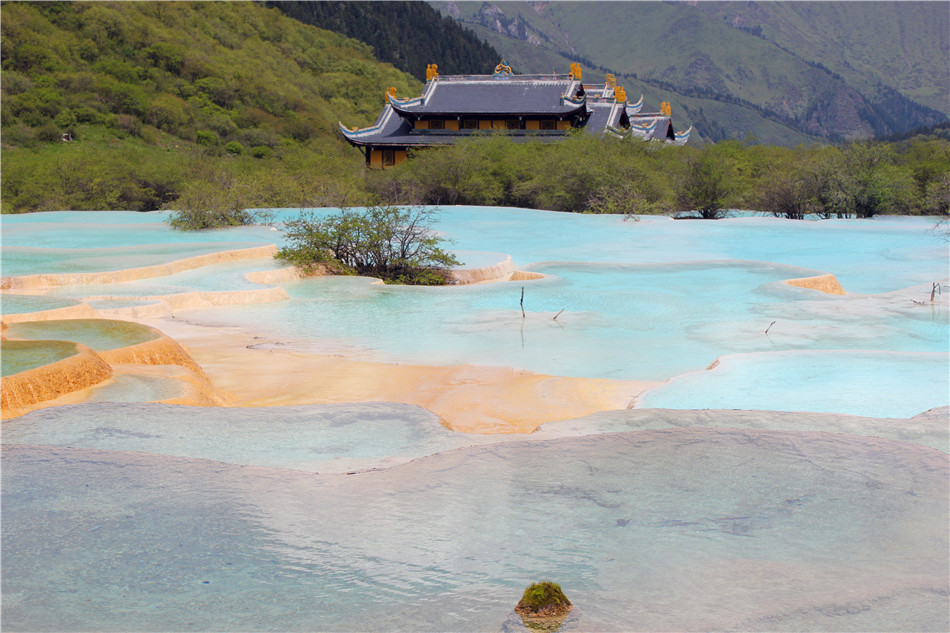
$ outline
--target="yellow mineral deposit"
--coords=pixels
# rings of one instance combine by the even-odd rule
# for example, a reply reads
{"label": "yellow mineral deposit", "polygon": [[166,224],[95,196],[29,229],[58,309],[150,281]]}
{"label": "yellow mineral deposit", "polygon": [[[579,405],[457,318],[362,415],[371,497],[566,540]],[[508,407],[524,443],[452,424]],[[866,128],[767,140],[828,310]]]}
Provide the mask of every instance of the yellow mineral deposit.
{"label": "yellow mineral deposit", "polygon": [[40,403],[54,399],[65,394],[88,388],[103,382],[113,375],[112,367],[90,348],[76,343],[77,353],[71,357],[40,367],[3,377],[0,389],[0,410],[2,410],[2,420],[20,415]]}
{"label": "yellow mineral deposit", "polygon": [[182,386],[178,396],[163,402],[201,406],[219,406],[223,404],[204,372],[179,343],[151,327],[157,338],[130,346],[96,352],[84,345],[76,344],[77,354],[56,362],[3,377],[0,398],[0,419],[10,419],[45,406],[80,403],[88,398],[91,388],[101,385],[116,374],[154,374],[175,380]]}
{"label": "yellow mineral deposit", "polygon": [[106,272],[82,273],[44,274],[23,275],[0,278],[0,290],[22,290],[68,286],[94,285],[125,282],[165,276],[210,265],[249,259],[255,259],[273,256],[278,250],[276,244],[205,254],[179,260],[165,264]]}
{"label": "yellow mineral deposit", "polygon": [[626,408],[643,392],[660,384],[654,381],[636,381],[549,376],[506,367],[489,367],[469,365],[429,366],[377,362],[330,354],[311,353],[283,346],[279,341],[235,328],[211,329],[176,319],[162,319],[148,322],[180,343],[203,369],[218,393],[230,406],[259,407],[330,403],[386,401],[418,405],[439,415],[446,427],[459,432],[476,433],[530,433],[546,422],[580,417],[600,411]]}
{"label": "yellow mineral deposit", "polygon": [[787,284],[799,287],[817,290],[827,294],[838,295],[843,295],[847,294],[834,275],[830,273],[811,277],[801,278],[786,280]]}
{"label": "yellow mineral deposit", "polygon": [[[176,309],[282,301],[290,296],[277,285],[253,290],[185,293],[139,298],[134,305],[96,310],[86,303],[41,313],[3,316],[6,321],[14,322],[74,318],[120,318],[151,326],[158,334],[157,339],[96,354],[87,348],[85,369],[62,373],[54,364],[19,374],[4,379],[4,420],[38,407],[83,402],[92,388],[113,375],[148,372],[179,381],[183,385],[180,397],[165,402],[206,406],[273,406],[345,402],[388,401],[415,404],[437,413],[449,429],[473,433],[527,433],[546,422],[579,417],[603,410],[627,408],[639,394],[659,383],[547,376],[505,367],[452,366],[438,367],[383,363],[326,354],[315,354],[263,345],[258,334],[194,326],[170,317]],[[3,279],[2,287],[39,294],[54,286],[113,283],[155,277],[225,261],[273,257],[274,245],[199,256],[163,265],[114,272],[62,275],[32,275]],[[493,265],[454,272],[456,282],[465,284],[509,280],[523,281],[544,278],[541,273],[517,271],[510,257]],[[289,267],[245,274],[251,282],[275,285],[304,276],[300,270]],[[115,297],[85,297],[90,303]]]}
{"label": "yellow mineral deposit", "polygon": [[540,273],[528,271],[515,271],[511,276],[509,280],[512,281],[523,281],[534,280],[544,278],[544,274]]}
{"label": "yellow mineral deposit", "polygon": [[24,322],[93,318],[97,318],[99,315],[95,309],[85,303],[81,303],[76,305],[30,313],[8,314],[4,314],[3,317],[6,324],[12,324]]}
{"label": "yellow mineral deposit", "polygon": [[[234,291],[201,291],[142,297],[138,299],[141,303],[123,307],[98,309],[98,315],[105,317],[132,320],[167,316],[177,309],[197,308],[277,302],[287,300],[290,296],[282,287],[275,286],[261,289]],[[113,299],[113,297],[99,296],[87,298],[91,301]]]}
{"label": "yellow mineral deposit", "polygon": [[176,365],[185,367],[201,376],[205,376],[201,368],[176,341],[156,330],[159,338],[134,345],[100,352],[100,356],[111,365],[129,364],[152,365]]}

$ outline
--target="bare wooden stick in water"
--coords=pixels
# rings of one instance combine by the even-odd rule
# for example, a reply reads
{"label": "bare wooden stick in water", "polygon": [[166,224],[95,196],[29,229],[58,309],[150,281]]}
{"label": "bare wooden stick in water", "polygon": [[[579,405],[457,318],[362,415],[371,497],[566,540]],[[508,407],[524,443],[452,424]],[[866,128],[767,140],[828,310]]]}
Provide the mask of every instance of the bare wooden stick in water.
{"label": "bare wooden stick in water", "polygon": [[557,321],[558,316],[560,316],[560,314],[564,312],[565,309],[561,309],[553,318],[553,320]]}
{"label": "bare wooden stick in water", "polygon": [[523,304],[524,300],[524,287],[522,287],[521,292],[521,299],[520,303],[523,319],[525,318],[525,313]]}
{"label": "bare wooden stick in water", "polygon": [[765,331],[764,333],[767,334],[769,330],[776,322],[777,321],[772,321]]}

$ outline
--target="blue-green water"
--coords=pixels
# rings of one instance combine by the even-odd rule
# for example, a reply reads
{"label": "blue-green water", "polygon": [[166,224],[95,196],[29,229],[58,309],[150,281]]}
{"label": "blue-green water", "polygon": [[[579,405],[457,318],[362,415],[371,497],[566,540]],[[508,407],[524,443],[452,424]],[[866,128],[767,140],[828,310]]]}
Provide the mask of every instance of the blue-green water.
{"label": "blue-green water", "polygon": [[[411,462],[354,475],[314,473],[125,451],[6,443],[3,447],[3,610],[5,630],[89,631],[500,631],[527,583],[554,578],[581,610],[579,629],[595,631],[810,630],[936,631],[946,629],[947,481],[946,453],[902,442],[829,434],[678,429],[500,443],[446,451]],[[129,431],[104,418],[100,436]],[[149,415],[155,433],[162,433],[163,414],[131,409]],[[74,415],[97,416],[100,405],[85,405]]]}
{"label": "blue-green water", "polygon": [[700,409],[758,409],[842,413],[875,417],[907,418],[919,414],[920,402],[937,402],[946,397],[948,387],[947,354],[887,352],[834,352],[793,351],[725,357],[714,370],[684,374],[640,397],[637,406],[647,408]]}
{"label": "blue-green water", "polygon": [[[173,386],[158,380],[114,382],[85,405],[45,409],[3,423],[3,627],[10,630],[512,631],[508,616],[527,583],[548,577],[560,583],[581,612],[571,631],[669,630],[949,630],[947,409],[913,420],[898,420],[950,402],[948,294],[930,295],[933,282],[948,282],[948,245],[925,218],[801,222],[749,217],[713,222],[585,216],[520,209],[446,208],[437,227],[472,266],[491,264],[510,253],[518,268],[544,273],[542,280],[437,288],[383,287],[358,278],[324,278],[283,283],[291,298],[277,303],[175,311],[174,318],[246,328],[285,347],[318,352],[349,347],[386,361],[501,365],[558,375],[670,381],[640,398],[639,406],[838,412],[870,416],[862,418],[696,411],[643,422],[650,409],[548,424],[536,435],[477,437],[448,432],[429,411],[389,403],[236,409],[141,404]],[[173,233],[155,213],[58,213],[2,217],[2,275],[113,270],[280,240],[279,233],[261,228],[195,233]],[[52,290],[53,304],[3,295],[4,313],[40,310],[93,295],[92,306],[134,306],[150,295],[252,289],[244,273],[275,268],[273,261],[221,264],[152,280]],[[833,272],[848,292],[843,298],[786,285],[783,279]],[[96,338],[93,326],[69,335]]]}
{"label": "blue-green water", "polygon": [[[195,320],[247,328],[299,349],[318,352],[358,349],[382,361],[445,365],[467,363],[510,367],[553,375],[662,381],[707,368],[723,355],[736,364],[760,355],[794,351],[835,352],[820,357],[781,355],[782,378],[743,386],[758,407],[788,408],[780,384],[807,374],[795,363],[823,363],[824,380],[809,387],[811,409],[872,414],[874,405],[860,396],[869,383],[856,384],[852,372],[834,370],[841,364],[861,364],[861,352],[896,353],[874,367],[880,384],[887,384],[889,376],[927,375],[891,396],[893,402],[879,413],[921,411],[948,403],[942,384],[950,383],[950,362],[940,364],[950,348],[947,293],[930,302],[931,283],[948,279],[948,244],[928,218],[883,217],[870,220],[794,221],[763,217],[739,217],[713,222],[646,217],[640,220],[515,209],[451,207],[442,210],[435,225],[468,267],[494,264],[510,254],[517,267],[545,274],[541,280],[442,288],[384,287],[359,278],[321,278],[283,283],[290,301],[178,312]],[[282,241],[282,234],[265,226],[203,232],[174,232],[163,221],[164,213],[58,213],[4,217],[2,249],[5,275],[11,255],[22,273],[113,270],[225,249]],[[245,279],[246,272],[278,268],[279,262],[265,259],[220,264],[134,282],[51,289],[46,301],[89,299],[94,307],[108,308],[141,305],[142,298],[198,291],[244,290],[261,287]],[[699,381],[676,382],[663,388],[663,406],[701,407],[720,398],[719,371]],[[784,279],[834,273],[848,293],[843,297],[787,286]],[[7,295],[13,311],[25,310],[16,295]],[[921,365],[916,354],[937,355],[938,360]],[[277,210],[278,220],[296,216],[296,210]],[[840,393],[855,394],[844,406]]]}
{"label": "blue-green water", "polygon": [[14,338],[37,340],[53,339],[74,341],[85,345],[96,351],[105,351],[134,345],[156,339],[159,335],[149,327],[134,322],[102,319],[67,319],[18,323],[12,324],[6,331],[7,335]]}
{"label": "blue-green water", "polygon": [[76,344],[71,341],[43,340],[39,341],[23,340],[2,340],[0,344],[0,375],[8,376],[60,361],[76,354],[77,350]]}
{"label": "blue-green water", "polygon": [[70,306],[77,305],[77,301],[51,296],[4,293],[0,298],[0,308],[3,314],[19,314],[37,312],[56,309]]}

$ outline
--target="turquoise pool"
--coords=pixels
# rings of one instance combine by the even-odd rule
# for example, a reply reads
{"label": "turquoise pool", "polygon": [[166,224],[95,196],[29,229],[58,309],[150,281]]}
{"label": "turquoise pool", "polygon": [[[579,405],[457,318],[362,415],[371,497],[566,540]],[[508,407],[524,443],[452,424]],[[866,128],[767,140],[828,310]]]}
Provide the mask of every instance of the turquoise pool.
{"label": "turquoise pool", "polygon": [[[838,394],[855,393],[854,404],[870,383],[855,384],[850,371],[835,371],[836,363],[861,364],[864,353],[893,353],[873,368],[881,385],[891,378],[926,373],[926,379],[911,381],[920,388],[892,393],[897,402],[879,415],[947,405],[946,391],[935,387],[950,381],[948,309],[948,293],[929,300],[931,284],[948,280],[948,242],[933,230],[934,218],[883,217],[867,220],[792,221],[765,217],[737,217],[719,221],[678,221],[659,216],[626,222],[623,218],[501,208],[449,207],[441,210],[436,227],[468,267],[495,264],[509,254],[518,268],[545,274],[545,279],[436,289],[381,286],[359,278],[322,278],[283,283],[292,299],[276,303],[184,311],[190,318],[262,331],[308,351],[338,350],[341,342],[383,361],[444,365],[466,363],[512,367],[546,374],[599,378],[665,380],[703,370],[727,355],[732,366],[775,354],[783,376],[805,376],[817,357],[785,354],[792,351],[836,352],[809,391],[811,410],[847,408]],[[160,213],[65,212],[3,218],[3,270],[25,273],[108,270],[255,244],[281,243],[281,233],[265,226],[183,234],[169,229]],[[242,290],[262,287],[247,280],[245,273],[278,268],[280,263],[264,259],[208,266],[167,276],[124,283],[52,289],[45,301],[76,301],[92,295],[101,307],[136,305],[143,297],[199,291]],[[673,382],[661,391],[663,406],[704,407],[726,373],[710,371],[697,391],[697,379]],[[780,385],[795,378],[744,384],[750,406],[788,408]],[[788,286],[783,279],[833,273],[849,294],[842,297]],[[13,311],[23,311],[22,300],[7,294]],[[296,210],[277,210],[278,220],[296,216]],[[867,403],[853,412],[873,415]],[[522,319],[520,303],[523,288],[526,317]],[[919,364],[920,354],[938,359]]]}
{"label": "turquoise pool", "polygon": [[[517,209],[446,208],[437,227],[473,267],[510,255],[518,268],[544,273],[540,280],[435,288],[395,288],[356,278],[322,278],[282,283],[291,299],[276,303],[175,311],[174,316],[206,325],[244,327],[305,351],[360,349],[364,356],[395,362],[501,365],[558,375],[669,381],[640,398],[641,408],[549,424],[533,435],[468,436],[447,431],[432,413],[407,405],[376,403],[247,409],[184,407],[142,403],[176,391],[166,379],[121,379],[100,388],[89,404],[43,409],[3,423],[2,623],[12,631],[515,631],[511,611],[527,583],[546,578],[559,582],[580,611],[575,630],[617,631],[700,630],[947,630],[949,483],[945,411],[903,420],[949,401],[948,293],[929,299],[931,284],[948,280],[948,245],[924,218],[797,222],[750,216],[712,222],[571,215]],[[244,246],[280,242],[280,233],[262,228],[183,234],[169,230],[159,213],[46,213],[2,218],[3,274],[113,270]],[[278,266],[263,260],[218,265],[136,282],[55,289],[43,300],[3,294],[4,314],[60,307],[94,295],[94,307],[138,306],[146,296],[255,288],[245,274]],[[136,334],[76,321],[71,330],[55,323],[10,326],[98,346],[134,342]],[[844,297],[788,286],[785,279],[833,272],[848,292]],[[711,408],[785,410],[804,413],[705,412]],[[810,411],[865,415],[830,417]]]}

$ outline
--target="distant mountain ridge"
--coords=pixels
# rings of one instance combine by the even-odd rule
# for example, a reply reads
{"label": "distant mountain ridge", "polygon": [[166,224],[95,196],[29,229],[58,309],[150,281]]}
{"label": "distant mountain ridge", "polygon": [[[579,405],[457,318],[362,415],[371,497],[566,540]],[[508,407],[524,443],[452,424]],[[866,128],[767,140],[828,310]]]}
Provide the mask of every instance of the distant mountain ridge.
{"label": "distant mountain ridge", "polygon": [[430,4],[473,29],[504,54],[519,72],[546,72],[580,60],[592,82],[612,72],[634,97],[642,90],[648,105],[671,100],[678,125],[696,125],[698,135],[708,141],[755,136],[763,142],[790,145],[811,140],[838,140],[878,137],[945,122],[950,114],[950,15],[944,2],[469,2],[437,1]]}

